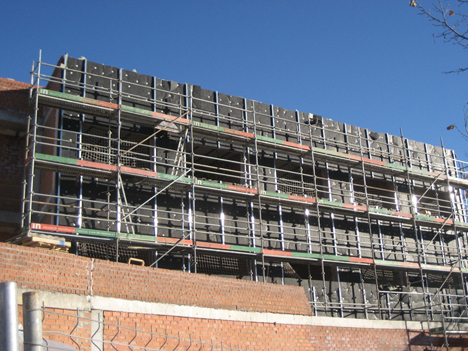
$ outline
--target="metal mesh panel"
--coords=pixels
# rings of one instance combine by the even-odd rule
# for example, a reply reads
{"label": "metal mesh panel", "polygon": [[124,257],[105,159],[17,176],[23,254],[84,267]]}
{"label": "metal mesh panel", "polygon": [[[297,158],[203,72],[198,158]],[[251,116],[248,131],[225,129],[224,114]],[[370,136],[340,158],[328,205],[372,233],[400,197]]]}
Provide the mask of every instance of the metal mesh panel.
{"label": "metal mesh panel", "polygon": [[[82,241],[77,244],[77,250],[79,255],[82,256],[106,260],[115,261],[116,253],[116,247],[115,243],[110,244],[88,241]],[[154,260],[154,251],[146,249],[129,247],[130,246],[119,245],[118,252],[118,261],[121,262],[128,263],[130,258],[135,258],[144,260],[146,265],[152,264]]]}
{"label": "metal mesh panel", "polygon": [[[201,273],[212,274],[228,275],[243,276],[249,275],[250,271],[248,261],[244,259],[237,258],[231,257],[225,257],[210,255],[197,255],[197,272]],[[193,258],[192,256],[192,264],[193,262]]]}
{"label": "metal mesh panel", "polygon": [[282,193],[287,193],[299,195],[304,195],[310,197],[315,197],[314,184],[313,177],[301,175],[301,174],[286,172],[277,171],[277,178],[278,190]]}
{"label": "metal mesh panel", "polygon": [[114,142],[107,138],[109,133],[108,129],[103,127],[97,126],[89,126],[86,130],[82,137],[82,156],[83,160],[91,161],[96,162],[108,164],[115,164],[115,154],[112,149]]}
{"label": "metal mesh panel", "polygon": [[[109,138],[109,134],[113,137],[117,136],[117,132],[101,126],[90,125],[86,129],[82,136],[82,159],[84,160],[108,164],[116,164],[117,148],[117,140]],[[120,151],[124,154],[120,162],[124,166],[143,169],[150,169],[149,140],[137,146],[145,138],[142,134],[127,132],[122,132],[120,147]],[[131,149],[128,153],[126,151]]]}

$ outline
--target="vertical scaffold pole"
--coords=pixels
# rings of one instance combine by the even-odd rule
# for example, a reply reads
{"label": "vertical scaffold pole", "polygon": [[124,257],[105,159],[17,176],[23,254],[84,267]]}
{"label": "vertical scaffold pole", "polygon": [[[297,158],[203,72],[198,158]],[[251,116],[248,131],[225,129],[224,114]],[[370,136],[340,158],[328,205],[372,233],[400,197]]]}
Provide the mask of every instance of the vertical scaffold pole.
{"label": "vertical scaffold pole", "polygon": [[[193,272],[197,274],[197,247],[196,224],[196,210],[195,187],[195,164],[193,123],[190,123],[190,141],[191,161],[191,194],[189,210],[191,206],[190,230],[190,237],[193,243]],[[187,117],[193,122],[192,104],[193,98],[193,86],[186,84],[185,87],[185,99],[186,97],[185,105],[188,111],[189,111]],[[190,268],[190,260],[188,264]],[[182,109],[179,113],[182,114]]]}
{"label": "vertical scaffold pole", "polygon": [[[76,224],[77,228],[81,228],[83,223],[83,175],[79,175],[77,178],[78,184],[79,190],[78,188],[77,211],[77,215]],[[77,143],[78,159],[83,161],[83,127],[85,120],[85,114],[80,114],[79,127],[79,132],[77,135]],[[83,85],[81,93],[82,97],[86,97],[87,77],[87,59],[83,58]]]}
{"label": "vertical scaffold pole", "polygon": [[[121,169],[121,161],[122,163],[121,154],[122,147],[121,132],[121,120],[122,102],[122,98],[123,76],[122,69],[119,69],[118,72],[119,79],[118,80],[118,100],[117,123],[117,137],[116,163],[117,167],[116,182],[116,234],[115,243],[116,247],[115,252],[115,261],[118,262],[119,258],[119,248],[121,229],[122,216],[122,212],[123,208],[121,198],[121,190],[124,185],[122,184],[120,175]],[[108,122],[111,123],[111,120]]]}
{"label": "vertical scaffold pole", "polygon": [[254,148],[255,146],[254,152],[255,156],[256,176],[257,185],[258,191],[257,200],[258,208],[259,232],[261,247],[262,273],[263,281],[264,282],[266,281],[265,270],[264,244],[263,224],[262,215],[262,193],[260,181],[260,177],[259,156],[256,124],[255,101],[252,104],[253,127],[254,137]]}
{"label": "vertical scaffold pole", "polygon": [[418,213],[417,206],[413,200],[414,196],[412,186],[413,182],[410,177],[410,167],[412,167],[410,151],[409,146],[406,139],[404,138],[402,129],[400,129],[401,139],[404,150],[404,156],[406,172],[409,193],[410,199],[410,204],[411,212],[413,216],[413,223],[414,233],[416,241],[419,270],[421,278],[421,286],[423,293],[426,318],[429,322],[429,314],[428,305],[430,296],[428,288],[425,283],[424,274],[422,267],[423,262],[422,259],[422,250],[421,243],[420,239],[418,235],[418,228],[417,221],[416,217]]}
{"label": "vertical scaffold pole", "polygon": [[[247,145],[245,152],[244,160],[246,167],[246,185],[251,188],[255,187],[254,183],[256,182],[256,188],[260,191],[258,171],[258,167],[256,172],[255,179],[253,174],[251,157],[252,153],[252,148]],[[253,248],[257,247],[256,239],[255,216],[254,207],[255,205],[253,200],[246,204],[246,208],[249,226],[249,234],[250,244]],[[246,98],[243,99],[244,129],[245,132],[250,132],[249,125],[249,106]],[[253,259],[250,264],[251,274],[251,280],[258,281],[257,263],[257,259]],[[255,113],[252,105],[251,107],[252,123],[254,135],[255,135]],[[257,167],[257,160],[254,166]],[[256,160],[258,156],[254,155]]]}
{"label": "vertical scaffold pole", "polygon": [[[372,220],[369,209],[370,208],[369,201],[369,197],[366,176],[366,171],[364,161],[364,152],[362,144],[362,136],[361,129],[358,129],[358,135],[359,145],[361,160],[361,167],[366,206],[367,210],[367,217],[369,232],[369,239],[371,247],[371,251],[372,259],[376,260],[376,254],[375,254],[373,234],[372,225]],[[382,319],[382,314],[380,298],[380,292],[378,280],[378,276],[376,264],[374,263],[373,267],[374,269],[375,280],[376,288],[375,286],[376,291],[378,310],[380,319]],[[370,158],[370,148],[371,147],[367,146],[368,151],[368,155]],[[365,134],[366,142],[366,146],[368,142],[367,137]]]}
{"label": "vertical scaffold pole", "polygon": [[[57,115],[58,119],[58,131],[56,131],[57,143],[57,156],[63,156],[64,139],[63,141],[64,119],[64,110],[60,109]],[[55,177],[56,185],[57,198],[55,200],[56,207],[55,210],[55,216],[54,221],[55,225],[60,225],[60,207],[62,192],[62,183],[61,185],[62,174],[61,172],[57,172]],[[60,92],[65,93],[66,89],[65,89],[67,77],[67,68],[62,70],[61,79]],[[68,64],[68,54],[65,54],[63,58],[63,64],[66,68]],[[86,72],[84,71],[83,75],[86,76]]]}
{"label": "vertical scaffold pole", "polygon": [[[29,175],[30,165],[28,167],[27,162],[23,173],[23,194],[21,225],[22,228],[25,228],[30,225],[31,214],[30,213],[30,207],[31,202],[29,198],[29,190],[28,186],[31,180]],[[33,101],[34,85],[35,80],[34,77],[34,73],[36,69],[35,63],[33,60],[32,64],[30,80],[29,95],[28,101],[30,110],[28,116],[27,124],[26,143],[24,151],[24,160],[28,160],[30,155],[31,135],[30,135],[33,119],[31,116],[31,106]],[[34,115],[36,112],[34,109]]]}
{"label": "vertical scaffold pole", "polygon": [[23,299],[23,303],[24,337],[24,351],[43,351],[42,328],[42,321],[41,296],[39,292],[26,292],[22,294]]}
{"label": "vertical scaffold pole", "polygon": [[[463,271],[465,267],[463,263],[465,260],[466,256],[463,254],[457,227],[457,219],[458,215],[456,207],[456,198],[454,192],[452,196],[452,187],[449,179],[450,175],[446,155],[446,153],[442,138],[441,139],[441,145],[442,149],[445,173],[447,180],[447,187],[450,194],[450,199],[452,216],[453,220],[453,228],[456,239],[457,251],[457,263],[460,274],[461,285],[462,285],[464,296],[464,308],[468,311],[468,294],[467,287],[465,283],[465,279]],[[453,263],[449,261],[451,266]],[[444,334],[446,334],[445,331],[445,326],[444,329]],[[442,312],[443,314],[443,309],[441,305]],[[442,320],[444,317],[442,314]]]}
{"label": "vertical scaffold pole", "polygon": [[0,283],[0,350],[5,351],[19,351],[18,336],[18,308],[16,296],[17,292],[17,286],[15,282],[7,282],[3,283]]}
{"label": "vertical scaffold pole", "polygon": [[[152,139],[153,146],[152,149],[152,163],[151,165],[153,173],[158,171],[158,158],[157,147],[160,145],[157,145],[157,138],[155,134]],[[157,197],[155,197],[153,204],[153,234],[157,241],[158,233],[158,206]],[[158,96],[157,95],[157,78],[153,76],[152,83],[152,111],[157,113],[157,106],[156,104]],[[158,190],[157,186],[153,186],[152,191],[153,191],[153,195],[157,194]]]}
{"label": "vertical scaffold pole", "polygon": [[[325,314],[327,311],[327,293],[325,271],[324,259],[323,240],[323,233],[321,225],[320,215],[319,194],[317,183],[317,174],[315,158],[314,151],[314,143],[311,124],[314,117],[313,115],[309,115],[309,119],[308,123],[309,127],[309,136],[310,148],[311,152],[310,154],[312,166],[312,172],[314,189],[316,201],[316,205],[317,229],[319,237],[319,244],[320,258],[322,281],[322,295],[324,299],[324,306]],[[319,311],[316,309],[316,313]]]}
{"label": "vertical scaffold pole", "polygon": [[[26,192],[22,228],[30,228],[32,220],[34,193],[34,183],[35,173],[34,169],[35,165],[35,156],[37,144],[37,127],[39,111],[38,90],[40,86],[42,58],[42,53],[40,49],[36,73],[37,77],[34,81],[34,68],[31,74],[31,81],[30,94],[31,104],[33,104],[33,117],[28,120],[27,148],[26,150],[25,159],[29,160],[26,165],[25,170],[27,173],[27,183],[25,186],[25,194]],[[33,98],[34,93],[34,100]]]}

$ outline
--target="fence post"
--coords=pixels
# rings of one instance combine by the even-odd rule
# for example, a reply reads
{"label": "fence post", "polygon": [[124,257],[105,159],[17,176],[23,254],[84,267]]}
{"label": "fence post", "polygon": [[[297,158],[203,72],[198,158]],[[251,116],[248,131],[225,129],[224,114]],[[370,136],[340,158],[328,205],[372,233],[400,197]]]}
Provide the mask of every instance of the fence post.
{"label": "fence post", "polygon": [[17,295],[17,286],[15,282],[5,282],[0,284],[0,350],[11,351],[19,351],[18,328],[18,307],[16,293]]}
{"label": "fence post", "polygon": [[39,292],[26,292],[22,294],[23,300],[23,310],[24,332],[24,351],[43,351],[42,326],[42,314],[40,294]]}

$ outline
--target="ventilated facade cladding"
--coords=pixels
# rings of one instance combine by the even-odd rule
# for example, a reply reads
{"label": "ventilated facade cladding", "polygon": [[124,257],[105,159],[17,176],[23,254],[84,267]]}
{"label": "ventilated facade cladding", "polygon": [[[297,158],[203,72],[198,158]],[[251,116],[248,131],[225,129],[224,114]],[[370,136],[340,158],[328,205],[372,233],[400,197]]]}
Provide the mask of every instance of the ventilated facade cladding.
{"label": "ventilated facade cladding", "polygon": [[[468,186],[463,165],[451,150],[338,122],[308,113],[288,110],[276,106],[134,72],[64,56],[48,75],[38,69],[32,74],[45,89],[33,89],[32,102],[49,107],[43,116],[35,116],[29,133],[24,211],[24,235],[55,235],[77,243],[74,248],[80,255],[123,261],[133,257],[161,267],[239,278],[303,286],[316,315],[375,319],[440,320],[446,305],[452,316],[459,316],[466,307],[466,256],[467,252],[465,190]],[[37,67],[47,68],[40,61]]]}

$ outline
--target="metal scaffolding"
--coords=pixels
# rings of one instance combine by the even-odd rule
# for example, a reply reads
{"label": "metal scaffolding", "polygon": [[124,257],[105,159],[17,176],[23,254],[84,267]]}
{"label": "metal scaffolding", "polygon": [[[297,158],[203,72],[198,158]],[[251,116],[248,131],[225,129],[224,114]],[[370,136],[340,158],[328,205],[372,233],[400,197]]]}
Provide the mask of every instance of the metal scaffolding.
{"label": "metal scaffolding", "polygon": [[318,116],[206,90],[194,85],[182,84],[66,56],[53,66],[40,61],[33,65],[30,96],[32,109],[27,141],[22,234],[14,240],[20,242],[36,236],[55,236],[74,243],[75,253],[120,261],[143,255],[147,265],[304,286],[315,314],[356,318],[445,321],[457,318],[459,326],[466,321],[468,231],[466,193],[468,186],[466,163],[457,159],[453,151],[430,145],[337,122]]}

